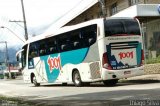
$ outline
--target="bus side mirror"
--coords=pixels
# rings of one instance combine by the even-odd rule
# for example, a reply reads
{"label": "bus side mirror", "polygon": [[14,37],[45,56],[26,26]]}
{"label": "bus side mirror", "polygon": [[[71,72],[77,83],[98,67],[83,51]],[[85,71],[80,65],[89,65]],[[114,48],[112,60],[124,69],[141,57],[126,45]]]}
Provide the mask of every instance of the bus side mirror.
{"label": "bus side mirror", "polygon": [[20,52],[17,56],[17,61],[19,65],[20,70],[22,67],[21,54]]}

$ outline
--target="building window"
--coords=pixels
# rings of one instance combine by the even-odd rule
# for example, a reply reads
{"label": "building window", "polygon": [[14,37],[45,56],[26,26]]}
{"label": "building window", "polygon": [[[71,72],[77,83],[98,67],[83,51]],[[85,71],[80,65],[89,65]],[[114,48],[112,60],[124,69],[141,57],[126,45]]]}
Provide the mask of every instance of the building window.
{"label": "building window", "polygon": [[117,13],[117,3],[114,3],[112,6],[111,4],[110,15],[115,15],[113,14]]}
{"label": "building window", "polygon": [[103,14],[101,10],[99,13],[98,11],[98,18],[102,17],[102,13]]}
{"label": "building window", "polygon": [[131,6],[139,3],[139,0],[129,0],[129,6]]}

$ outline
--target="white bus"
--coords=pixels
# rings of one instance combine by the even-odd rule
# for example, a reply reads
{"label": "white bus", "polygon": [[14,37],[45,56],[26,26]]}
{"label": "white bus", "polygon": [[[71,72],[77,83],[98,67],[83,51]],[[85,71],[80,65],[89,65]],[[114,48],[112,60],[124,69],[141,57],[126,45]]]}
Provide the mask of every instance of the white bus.
{"label": "white bus", "polygon": [[129,18],[108,18],[106,19],[96,19],[75,25],[61,28],[57,31],[52,34],[41,37],[36,37],[26,42],[21,51],[17,52],[17,57],[21,57],[20,61],[22,64],[22,69],[24,81],[33,83],[35,86],[39,86],[41,82],[42,83],[60,83],[65,84],[73,82],[77,86],[88,85],[92,82],[102,81],[106,85],[115,85],[118,81],[118,79],[126,78],[134,76],[141,75],[144,73],[144,53],[143,48],[142,35],[139,23],[137,19]]}

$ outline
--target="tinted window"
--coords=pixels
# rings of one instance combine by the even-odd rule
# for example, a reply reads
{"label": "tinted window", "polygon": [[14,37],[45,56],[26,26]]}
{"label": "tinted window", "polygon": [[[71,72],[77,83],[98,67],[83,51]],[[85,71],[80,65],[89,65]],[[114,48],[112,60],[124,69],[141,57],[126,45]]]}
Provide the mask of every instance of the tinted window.
{"label": "tinted window", "polygon": [[52,38],[47,38],[46,41],[47,45],[46,43],[47,47],[47,54],[59,53],[58,52],[57,44],[56,37],[50,37]]}
{"label": "tinted window", "polygon": [[80,30],[76,30],[69,32],[59,35],[58,36],[58,43],[59,47],[57,47],[61,50],[59,51],[62,52],[72,50],[78,49],[82,48],[82,40],[80,34]]}
{"label": "tinted window", "polygon": [[89,26],[82,28],[82,34],[84,46],[86,47],[90,46],[96,42],[97,34],[97,25],[93,25]]}
{"label": "tinted window", "polygon": [[39,43],[39,49],[38,52],[39,50],[39,55],[42,56],[47,54],[47,47],[48,49],[46,40],[41,40],[43,41],[39,41],[38,45]]}
{"label": "tinted window", "polygon": [[83,48],[88,47],[95,43],[96,42],[97,30],[97,25],[95,24],[96,25],[92,25],[85,27],[83,27],[83,28],[71,31],[57,36],[58,40],[58,48],[60,49],[60,53],[61,52],[72,50]]}
{"label": "tinted window", "polygon": [[105,36],[109,36],[121,34],[137,35],[140,35],[140,30],[139,25],[137,21],[132,19],[114,19],[112,20],[106,20],[105,22],[105,26],[104,24],[105,28]]}
{"label": "tinted window", "polygon": [[85,47],[89,47],[91,45],[96,42],[97,30],[97,25],[91,25],[86,27],[85,27],[75,30],[58,35],[45,39],[31,43],[29,49],[29,59],[31,59],[35,57],[47,55],[55,53],[63,52],[71,50],[80,49]]}
{"label": "tinted window", "polygon": [[69,44],[72,50],[79,49],[83,47],[82,42],[81,32],[80,29],[76,30],[75,30],[68,33],[70,35],[68,36],[70,40]]}
{"label": "tinted window", "polygon": [[58,35],[59,36],[58,39],[58,45],[60,52],[62,52],[70,50],[70,44],[69,46],[70,40],[68,36],[67,38],[68,34],[69,33],[64,33],[66,34]]}
{"label": "tinted window", "polygon": [[29,49],[29,54],[28,58],[31,59],[35,57],[39,56],[39,42],[33,42],[35,43],[31,43]]}

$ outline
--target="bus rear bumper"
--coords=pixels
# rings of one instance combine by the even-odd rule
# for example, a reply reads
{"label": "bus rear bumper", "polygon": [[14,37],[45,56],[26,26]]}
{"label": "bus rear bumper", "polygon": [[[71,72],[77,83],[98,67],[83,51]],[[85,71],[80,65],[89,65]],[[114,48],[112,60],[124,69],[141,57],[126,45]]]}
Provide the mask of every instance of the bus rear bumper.
{"label": "bus rear bumper", "polygon": [[102,72],[102,78],[103,80],[116,79],[120,79],[132,77],[137,76],[143,75],[144,73],[144,66],[140,66],[140,67],[128,69],[116,70],[111,70],[103,69]]}

